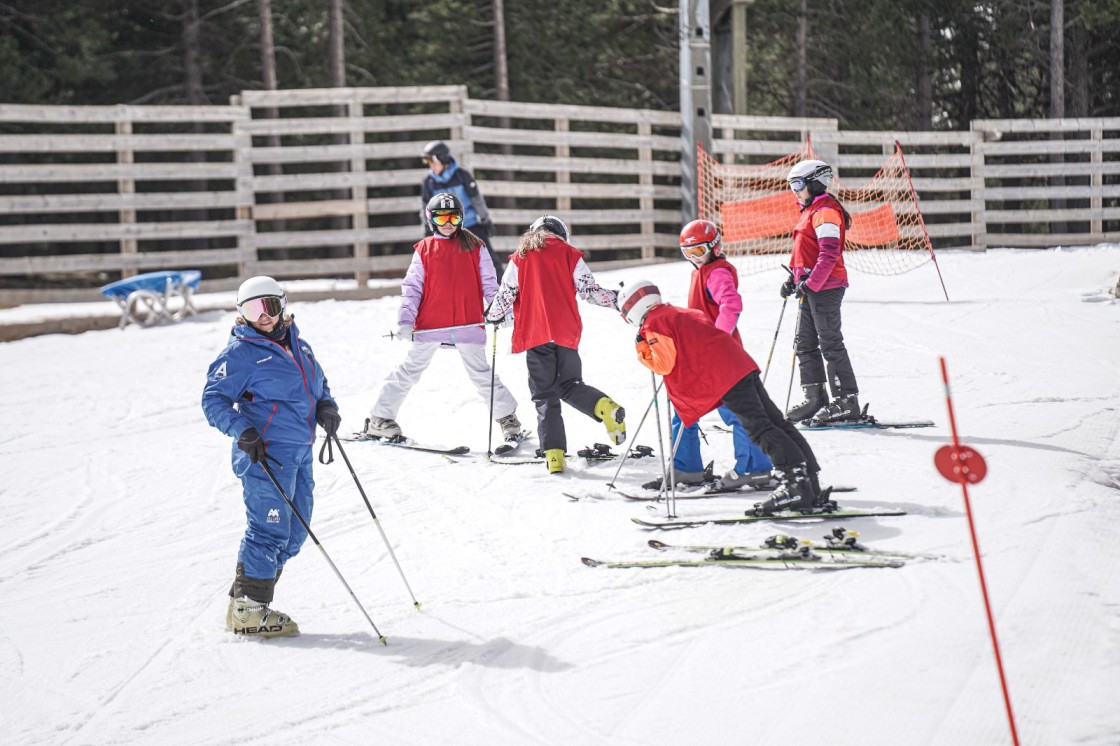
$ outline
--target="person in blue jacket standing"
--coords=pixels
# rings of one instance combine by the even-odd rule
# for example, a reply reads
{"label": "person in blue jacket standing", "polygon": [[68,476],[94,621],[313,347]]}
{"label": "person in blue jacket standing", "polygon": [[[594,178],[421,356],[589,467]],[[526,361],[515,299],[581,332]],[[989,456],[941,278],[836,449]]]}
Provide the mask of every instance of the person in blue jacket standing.
{"label": "person in blue jacket standing", "polygon": [[227,631],[248,636],[271,637],[298,634],[298,625],[289,616],[271,609],[276,582],[287,561],[297,554],[308,535],[262,467],[266,458],[275,477],[306,522],[311,520],[314,487],[312,446],[317,423],[330,436],[337,432],[341,419],[324,373],[307,342],[301,339],[293,318],[286,311],[286,294],[272,277],[257,276],[244,281],[237,292],[238,317],[227,346],[209,367],[201,404],[209,424],[234,439],[231,467],[242,482],[247,524],[240,546],[226,619]]}
{"label": "person in blue jacket standing", "polygon": [[463,227],[479,238],[488,250],[496,270],[500,272],[501,266],[494,256],[491,244],[492,224],[489,210],[474,178],[470,172],[459,165],[447,144],[441,140],[433,140],[425,145],[421,157],[429,170],[422,180],[420,217],[427,234],[432,235],[432,228],[427,217],[427,207],[430,201],[437,193],[448,192],[455,196],[463,208]]}

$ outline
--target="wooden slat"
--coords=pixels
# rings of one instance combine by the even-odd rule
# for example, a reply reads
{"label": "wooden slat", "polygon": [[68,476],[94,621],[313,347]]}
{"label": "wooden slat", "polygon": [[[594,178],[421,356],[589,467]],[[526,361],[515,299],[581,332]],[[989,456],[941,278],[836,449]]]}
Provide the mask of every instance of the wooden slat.
{"label": "wooden slat", "polygon": [[680,166],[678,162],[668,161],[642,162],[637,160],[580,158],[558,158],[543,156],[505,156],[497,154],[475,154],[474,159],[476,171],[485,169],[547,173],[566,169],[572,173],[591,174],[637,175],[645,173],[662,176],[680,176]]}
{"label": "wooden slat", "polygon": [[609,133],[516,129],[502,129],[486,127],[465,127],[464,132],[466,138],[477,142],[506,143],[514,145],[527,145],[553,147],[559,145],[565,145],[570,147],[611,148],[634,150],[645,147],[665,151],[679,151],[681,138],[653,135],[641,136],[635,133]]}
{"label": "wooden slat", "polygon": [[185,181],[209,179],[233,179],[236,173],[235,165],[231,163],[107,163],[103,164],[80,164],[74,165],[62,164],[0,165],[0,183],[10,184],[27,183],[103,182],[130,179],[138,181],[153,181],[168,180]]}
{"label": "wooden slat", "polygon": [[187,222],[96,224],[43,224],[12,226],[0,226],[0,244],[23,243],[49,243],[103,241],[130,239],[136,240],[208,238],[240,234],[251,230],[251,223],[247,221],[199,221]]}
{"label": "wooden slat", "polygon": [[572,121],[631,123],[639,121],[648,121],[656,125],[671,126],[680,126],[679,114],[658,111],[570,105],[546,104],[535,104],[486,100],[464,100],[463,105],[463,112],[469,115],[545,120],[566,119]]}
{"label": "wooden slat", "polygon": [[170,133],[155,135],[133,134],[128,135],[100,134],[0,135],[0,152],[13,153],[48,153],[115,152],[119,150],[129,150],[146,152],[187,151],[233,151],[236,141],[232,134],[186,134]]}
{"label": "wooden slat", "polygon": [[101,123],[122,121],[178,123],[207,122],[230,122],[248,118],[248,111],[242,107],[232,106],[60,106],[0,104],[0,122],[51,123]]}
{"label": "wooden slat", "polygon": [[272,260],[256,262],[255,271],[261,274],[302,277],[337,275],[343,273],[372,272],[382,273],[387,272],[399,272],[402,276],[411,261],[412,253],[407,254],[353,258]]}
{"label": "wooden slat", "polygon": [[145,210],[170,209],[220,209],[252,205],[252,197],[233,191],[221,192],[184,192],[116,194],[112,193],[92,194],[33,195],[14,197],[0,197],[0,214],[22,213],[26,214],[118,211],[122,209]]}
{"label": "wooden slat", "polygon": [[254,136],[269,135],[314,135],[347,133],[355,130],[370,133],[441,129],[465,125],[469,120],[462,114],[414,115],[363,117],[321,117],[253,120],[240,123],[238,129]]}
{"label": "wooden slat", "polygon": [[465,86],[440,86],[302,89],[275,91],[243,91],[240,95],[241,104],[254,108],[279,108],[291,106],[309,106],[343,104],[353,100],[366,104],[421,103],[463,98],[466,94]]}
{"label": "wooden slat", "polygon": [[487,179],[485,183],[485,193],[489,199],[491,195],[525,198],[557,198],[561,197],[587,199],[597,198],[606,199],[634,199],[649,197],[661,200],[679,199],[681,189],[677,186],[633,183],[620,184],[566,183],[542,181],[537,182],[521,181],[498,181]]}
{"label": "wooden slat", "polygon": [[256,254],[250,249],[211,249],[174,251],[142,252],[128,255],[116,254],[94,254],[27,257],[15,258],[0,258],[0,275],[14,275],[97,271],[132,270],[153,270],[180,267],[193,267],[226,265],[254,259]]}
{"label": "wooden slat", "polygon": [[1000,210],[988,209],[984,214],[989,225],[994,224],[1014,223],[1025,224],[1037,224],[1078,221],[1103,220],[1114,221],[1120,219],[1120,207],[1095,208],[1087,207],[1083,208],[1057,208],[1053,209],[1039,208],[1028,210]]}
{"label": "wooden slat", "polygon": [[376,244],[412,243],[420,239],[418,226],[379,227],[356,230],[351,229],[302,231],[270,232],[256,233],[255,238],[256,246],[261,249],[288,248],[307,246],[329,246],[353,244],[360,241]]}

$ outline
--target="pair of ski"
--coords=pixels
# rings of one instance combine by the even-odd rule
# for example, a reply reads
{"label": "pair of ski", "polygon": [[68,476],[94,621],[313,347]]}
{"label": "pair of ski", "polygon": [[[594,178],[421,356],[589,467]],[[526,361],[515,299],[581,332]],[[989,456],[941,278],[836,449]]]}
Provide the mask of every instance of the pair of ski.
{"label": "pair of ski", "polygon": [[849,429],[899,429],[933,427],[934,423],[928,420],[913,420],[881,421],[868,413],[868,404],[865,404],[862,409],[859,418],[854,420],[830,421],[823,421],[807,420],[799,423],[799,427],[804,430]]}
{"label": "pair of ski", "polygon": [[631,518],[634,523],[644,528],[655,529],[672,529],[702,526],[709,524],[724,525],[733,525],[773,521],[809,521],[836,520],[848,518],[897,516],[907,515],[905,511],[893,510],[855,510],[836,507],[817,511],[784,511],[769,515],[758,515],[748,514],[725,516],[710,516],[691,519],[669,518],[663,519]]}
{"label": "pair of ski", "polygon": [[[463,456],[470,455],[470,446],[442,447],[425,445],[404,437],[394,438],[386,438],[362,432],[358,432],[349,437],[343,437],[339,439],[351,442],[377,442],[383,445],[446,456]],[[512,453],[531,435],[530,431],[522,431],[515,437],[507,440],[494,449],[494,454],[499,456]]]}
{"label": "pair of ski", "polygon": [[755,546],[673,545],[655,540],[648,541],[649,546],[660,551],[677,551],[706,554],[702,559],[676,558],[661,560],[603,561],[585,557],[580,559],[587,566],[621,569],[666,567],[695,567],[726,566],[771,569],[845,569],[857,567],[902,567],[909,560],[919,558],[933,558],[933,555],[870,549],[856,541],[857,533],[839,527],[824,537],[825,543],[783,535],[770,536],[763,544]]}
{"label": "pair of ski", "polygon": [[[592,446],[577,451],[577,456],[591,462],[611,461],[620,458],[620,454],[615,453],[605,444],[597,443]],[[520,456],[497,458],[490,458],[492,462],[512,465],[529,464],[545,464],[545,458],[540,455],[526,455]],[[650,446],[636,445],[631,450],[627,456],[632,459],[654,457],[654,452]],[[497,450],[494,455],[500,455]]]}

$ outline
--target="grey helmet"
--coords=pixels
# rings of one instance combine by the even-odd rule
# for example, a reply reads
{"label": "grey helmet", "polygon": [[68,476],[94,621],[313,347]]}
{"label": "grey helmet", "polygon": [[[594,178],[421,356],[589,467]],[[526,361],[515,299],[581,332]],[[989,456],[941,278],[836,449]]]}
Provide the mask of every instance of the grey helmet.
{"label": "grey helmet", "polygon": [[453,158],[450,149],[444,141],[440,140],[435,140],[427,143],[424,148],[422,154],[425,160],[434,157],[445,165],[449,164]]}
{"label": "grey helmet", "polygon": [[550,215],[544,215],[533,222],[529,229],[531,232],[544,229],[554,234],[566,242],[570,240],[570,232],[568,227],[562,219],[556,216]]}

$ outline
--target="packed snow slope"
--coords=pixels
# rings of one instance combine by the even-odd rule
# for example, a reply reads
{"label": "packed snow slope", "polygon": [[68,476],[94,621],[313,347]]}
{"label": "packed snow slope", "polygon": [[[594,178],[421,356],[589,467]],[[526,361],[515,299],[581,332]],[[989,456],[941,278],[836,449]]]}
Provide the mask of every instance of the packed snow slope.
{"label": "packed snow slope", "polygon": [[[207,425],[198,404],[207,366],[225,344],[232,315],[214,310],[179,325],[32,338],[0,345],[0,463],[0,744],[366,744],[668,744],[796,742],[823,744],[1000,744],[1011,742],[960,488],[936,473],[932,455],[951,436],[938,356],[946,356],[961,439],[987,457],[989,477],[969,491],[1016,721],[1023,744],[1118,744],[1120,731],[1120,303],[1106,294],[1120,269],[1120,246],[942,255],[939,264],[952,301],[946,302],[933,264],[895,278],[853,273],[843,325],[864,400],[881,419],[929,418],[933,429],[809,432],[827,482],[859,486],[839,500],[844,507],[904,509],[907,516],[847,521],[870,547],[940,555],[895,569],[789,571],[715,567],[623,570],[585,567],[580,556],[609,560],[665,557],[645,545],[650,537],[677,544],[753,544],[778,531],[818,539],[834,524],[785,522],[644,532],[630,518],[665,513],[608,493],[617,465],[573,461],[564,476],[549,476],[542,465],[512,466],[487,463],[488,413],[452,352],[440,353],[399,414],[406,434],[426,443],[471,446],[471,457],[449,460],[364,442],[344,445],[421,607],[417,611],[343,461],[318,466],[313,530],[389,643],[383,646],[311,541],[287,567],[273,606],[298,620],[302,635],[270,641],[238,639],[223,630],[223,619],[244,519],[239,483],[229,468],[231,440]],[[405,347],[383,336],[395,327],[397,298],[292,305],[299,326],[318,354],[341,406],[344,431],[357,429]],[[625,404],[633,443],[657,445],[655,415],[635,434],[653,393],[650,375],[634,358],[632,330],[613,311],[582,305],[584,378]],[[748,349],[765,365],[782,305],[776,267],[741,277],[746,304],[739,326]],[[648,277],[676,304],[684,304],[690,268],[682,262],[600,273],[604,285]],[[521,420],[533,427],[523,356],[511,356],[508,328],[498,332],[497,373],[519,398]],[[789,303],[766,383],[778,406],[786,404],[794,323]],[[677,503],[681,517],[738,513],[759,498],[740,496]],[[601,425],[566,408],[570,453],[606,438]],[[706,454],[721,471],[731,467],[731,439],[705,417]],[[653,459],[626,462],[617,481],[632,491],[659,472]]]}

